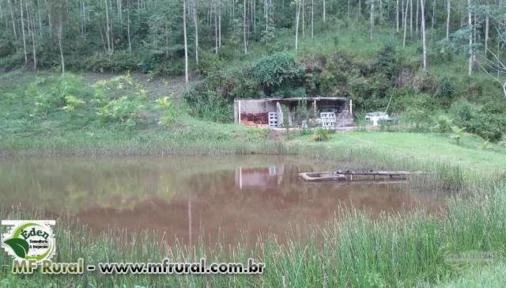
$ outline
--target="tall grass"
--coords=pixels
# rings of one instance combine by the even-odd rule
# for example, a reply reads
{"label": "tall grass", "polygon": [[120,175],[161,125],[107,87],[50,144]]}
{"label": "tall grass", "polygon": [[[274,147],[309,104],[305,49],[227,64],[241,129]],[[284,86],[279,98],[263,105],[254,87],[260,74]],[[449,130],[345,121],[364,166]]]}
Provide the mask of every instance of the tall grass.
{"label": "tall grass", "polygon": [[[192,247],[183,244],[167,245],[165,240],[171,234],[135,233],[125,230],[105,232],[95,236],[85,227],[75,221],[59,219],[57,229],[58,261],[73,261],[82,256],[87,263],[127,261],[157,261],[168,256],[175,261],[192,261],[204,256],[210,261],[234,261],[245,262],[249,256],[266,263],[266,273],[260,276],[177,276],[101,275],[90,273],[83,276],[64,276],[54,277],[37,274],[26,276],[17,276],[10,273],[10,259],[4,254],[0,255],[1,283],[4,287],[160,287],[364,287],[412,287],[423,284],[434,284],[455,279],[462,275],[462,268],[471,267],[472,258],[457,267],[450,259],[452,255],[463,255],[467,252],[492,252],[494,262],[503,259],[506,246],[506,186],[483,193],[479,193],[467,199],[455,198],[449,201],[447,207],[436,213],[420,210],[409,215],[384,215],[372,220],[363,212],[341,208],[333,221],[313,230],[306,240],[291,240],[281,243],[274,237],[259,238],[254,246],[248,247],[243,245],[207,247],[201,242]],[[10,219],[36,216],[36,212],[4,208],[0,213]]]}

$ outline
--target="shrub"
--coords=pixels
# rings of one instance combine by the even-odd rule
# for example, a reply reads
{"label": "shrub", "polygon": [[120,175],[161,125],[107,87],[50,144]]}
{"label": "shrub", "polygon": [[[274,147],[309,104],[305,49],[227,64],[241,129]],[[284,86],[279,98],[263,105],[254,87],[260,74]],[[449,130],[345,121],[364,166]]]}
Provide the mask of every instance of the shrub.
{"label": "shrub", "polygon": [[304,86],[304,71],[303,67],[295,62],[293,55],[286,53],[279,53],[263,58],[259,61],[250,69],[249,73],[254,80],[259,84],[259,88],[268,96],[272,95],[276,90],[288,87],[294,88]]}
{"label": "shrub", "polygon": [[199,54],[200,58],[199,60],[198,71],[199,71],[201,75],[206,76],[210,75],[212,73],[220,70],[222,66],[222,62],[217,54],[213,53],[205,52]]}
{"label": "shrub", "polygon": [[448,115],[440,114],[442,115],[438,115],[435,120],[436,124],[436,128],[439,132],[444,133],[450,132],[452,129],[452,120]]}
{"label": "shrub", "polygon": [[172,124],[179,115],[178,110],[172,102],[169,97],[164,97],[156,100],[156,106],[161,113],[161,116],[159,121],[158,124],[167,126],[168,125]]}
{"label": "shrub", "polygon": [[89,98],[93,94],[91,90],[85,89],[83,83],[76,77],[66,73],[65,75],[52,77],[41,78],[37,78],[34,82],[30,83],[25,91],[25,96],[32,100],[34,103],[32,113],[33,116],[39,116],[44,117],[51,113],[59,110],[74,111],[76,108],[83,107],[86,102],[86,98]]}
{"label": "shrub", "polygon": [[463,124],[467,123],[468,122],[475,117],[476,112],[474,106],[466,100],[465,99],[461,99],[453,103],[449,111],[450,113],[457,122],[457,124],[461,124],[458,126],[464,126]]}
{"label": "shrub", "polygon": [[232,117],[233,116],[232,105],[214,91],[208,90],[201,91],[194,89],[186,92],[184,97],[190,108],[190,114],[197,117],[208,120],[220,122],[228,122],[233,120]]}
{"label": "shrub", "polygon": [[449,105],[454,96],[457,89],[455,84],[453,84],[457,81],[456,79],[452,79],[448,77],[444,77],[440,79],[439,84],[435,92],[434,96],[441,101],[441,103],[445,105]]}
{"label": "shrub", "polygon": [[312,138],[313,141],[321,142],[322,141],[327,141],[330,139],[331,135],[331,134],[335,131],[322,128],[319,128],[315,130],[313,135]]}
{"label": "shrub", "polygon": [[493,113],[494,109],[487,105],[481,108],[479,108],[464,99],[461,99],[453,104],[450,109],[450,115],[452,115],[456,122],[457,126],[465,128],[467,132],[476,134],[488,141],[493,142],[497,142],[501,140],[504,132],[504,127],[506,127],[506,117],[499,113]]}
{"label": "shrub", "polygon": [[145,107],[140,99],[131,98],[126,96],[122,96],[122,97],[108,101],[109,102],[97,110],[97,114],[102,121],[107,122],[119,122],[128,126],[131,127],[143,121],[142,112]]}
{"label": "shrub", "polygon": [[114,77],[110,80],[98,81],[95,85],[95,97],[94,101],[97,108],[97,114],[102,121],[106,123],[117,122],[131,127],[141,123],[147,122],[147,118],[144,113],[147,107],[147,93],[143,86],[134,82],[130,75]]}
{"label": "shrub", "polygon": [[417,74],[416,74],[413,80],[413,89],[418,92],[431,93],[431,94],[435,93],[439,85],[437,78],[433,75],[428,73],[422,72]]}
{"label": "shrub", "polygon": [[398,65],[397,64],[396,51],[394,46],[390,44],[386,44],[378,53],[376,62],[374,66],[380,72],[385,73],[390,80],[395,73]]}

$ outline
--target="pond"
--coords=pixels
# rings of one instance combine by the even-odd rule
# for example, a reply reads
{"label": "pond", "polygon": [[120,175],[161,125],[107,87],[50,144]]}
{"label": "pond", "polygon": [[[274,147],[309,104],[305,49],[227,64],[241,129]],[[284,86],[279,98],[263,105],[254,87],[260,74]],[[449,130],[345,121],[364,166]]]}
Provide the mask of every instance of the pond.
{"label": "pond", "polygon": [[18,206],[25,211],[42,211],[44,216],[65,220],[72,219],[84,224],[97,233],[114,229],[133,231],[153,231],[163,233],[168,241],[219,243],[232,243],[267,235],[274,235],[283,241],[289,231],[304,235],[306,231],[316,228],[336,218],[342,209],[353,207],[374,215],[381,213],[403,213],[421,205],[430,207],[438,203],[441,196],[430,192],[420,183],[373,184],[369,183],[349,184],[331,182],[319,183],[306,183],[298,177],[298,172],[355,168],[351,163],[309,160],[303,158],[247,156],[218,158],[202,157],[83,158],[15,158],[3,159],[0,163],[0,195],[2,208]]}

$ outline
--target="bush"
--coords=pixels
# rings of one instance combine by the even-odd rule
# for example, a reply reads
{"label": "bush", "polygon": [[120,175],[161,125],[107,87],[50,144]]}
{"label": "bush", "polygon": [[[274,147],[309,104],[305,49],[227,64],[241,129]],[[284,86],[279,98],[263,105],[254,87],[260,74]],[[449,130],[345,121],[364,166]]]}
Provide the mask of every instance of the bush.
{"label": "bush", "polygon": [[179,111],[172,102],[169,97],[165,97],[157,99],[156,103],[157,109],[161,112],[161,116],[158,124],[167,126],[173,123],[178,116],[180,111]]}
{"label": "bush", "polygon": [[32,116],[45,117],[50,113],[62,110],[69,111],[73,111],[77,108],[83,107],[87,99],[94,93],[90,90],[86,89],[81,81],[77,77],[67,74],[66,75],[43,78],[37,78],[34,82],[30,83],[25,91],[25,96],[33,101],[34,105],[33,104]]}
{"label": "bush", "polygon": [[208,120],[220,122],[229,122],[233,120],[233,114],[232,105],[222,97],[214,91],[209,90],[201,91],[193,89],[187,92],[186,92],[184,97],[190,108],[190,114],[193,116]]}
{"label": "bush", "polygon": [[434,94],[437,90],[439,86],[438,80],[437,80],[436,76],[433,75],[428,73],[422,72],[416,74],[413,80],[413,86],[412,88],[417,92],[421,92]]}
{"label": "bush", "polygon": [[108,101],[109,102],[97,110],[97,114],[102,121],[107,122],[118,122],[126,125],[130,127],[135,126],[144,120],[142,113],[145,107],[142,100],[137,98],[131,98],[126,96],[122,96],[122,97]]}
{"label": "bush", "polygon": [[453,84],[457,81],[456,79],[452,79],[448,77],[444,77],[440,79],[439,84],[435,92],[434,96],[438,99],[439,99],[441,103],[448,106],[453,98],[457,90],[457,88],[455,84]]}
{"label": "bush", "polygon": [[504,127],[506,127],[506,117],[500,113],[492,113],[497,110],[487,105],[481,108],[479,108],[464,99],[461,99],[453,104],[450,109],[450,114],[455,120],[455,124],[460,127],[464,127],[467,132],[476,134],[488,141],[493,142],[497,142],[501,140],[504,132]]}
{"label": "bush", "polygon": [[453,103],[449,111],[459,126],[464,126],[464,124],[470,121],[471,121],[471,119],[475,118],[476,110],[473,105],[466,100],[465,99],[461,99]]}
{"label": "bush", "polygon": [[107,123],[116,122],[121,124],[125,124],[130,127],[147,122],[147,118],[144,111],[148,108],[147,93],[143,86],[134,82],[130,75],[114,77],[110,80],[98,81],[95,85],[95,97],[94,101],[97,108],[97,114],[103,123]]}
{"label": "bush", "polygon": [[335,131],[326,129],[320,128],[319,128],[315,130],[313,135],[312,138],[313,141],[321,142],[323,141],[327,141],[330,139],[331,135],[331,134]]}
{"label": "bush", "polygon": [[263,58],[254,65],[250,70],[248,74],[258,83],[259,87],[264,93],[265,95],[269,96],[280,89],[286,89],[287,87],[294,88],[304,86],[304,68],[295,62],[293,55],[286,53],[278,53],[264,58]]}
{"label": "bush", "polygon": [[222,67],[222,62],[217,54],[213,53],[205,52],[199,54],[199,60],[198,71],[199,71],[201,75],[206,76],[210,75],[210,74],[220,70]]}
{"label": "bush", "polygon": [[440,115],[438,115],[435,119],[436,125],[436,129],[441,133],[446,133],[452,131],[452,124],[453,126],[452,120],[449,116],[442,114]]}
{"label": "bush", "polygon": [[396,55],[396,51],[394,46],[390,44],[386,44],[378,53],[376,62],[374,66],[380,72],[385,73],[388,78],[390,79],[396,74],[398,65]]}

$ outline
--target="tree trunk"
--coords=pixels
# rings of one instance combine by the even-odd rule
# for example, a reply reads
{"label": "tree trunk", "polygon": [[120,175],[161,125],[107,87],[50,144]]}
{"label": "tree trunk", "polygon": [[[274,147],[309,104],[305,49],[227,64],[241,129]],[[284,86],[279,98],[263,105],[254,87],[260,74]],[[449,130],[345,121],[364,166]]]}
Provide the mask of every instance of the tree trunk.
{"label": "tree trunk", "polygon": [[250,28],[249,32],[254,34],[256,30],[255,8],[255,4],[256,0],[253,0],[249,2],[249,12]]}
{"label": "tree trunk", "polygon": [[131,37],[131,33],[130,26],[131,28],[130,13],[130,4],[128,4],[127,9],[127,29],[128,45],[129,53],[132,53],[132,46]]}
{"label": "tree trunk", "polygon": [[305,12],[306,8],[305,4],[305,0],[301,0],[302,2],[302,36],[304,39],[305,35],[305,31],[306,29],[305,22],[306,24],[305,19]]}
{"label": "tree trunk", "polygon": [[300,1],[302,0],[297,0],[295,1],[296,5],[296,18],[295,35],[295,51],[299,50],[298,49],[298,37],[299,31],[300,13]]}
{"label": "tree trunk", "polygon": [[[114,53],[115,45],[114,39],[113,26],[113,21],[111,20],[109,24],[110,30],[110,37],[111,45],[110,43],[111,49],[110,54],[112,55]],[[112,13],[112,0],[111,1],[109,6],[110,8]]]}
{"label": "tree trunk", "polygon": [[53,36],[53,18],[51,13],[50,4],[48,4],[48,0],[45,0],[45,5],[47,10],[47,14],[49,27],[49,33],[51,39]]}
{"label": "tree trunk", "polygon": [[370,9],[370,37],[371,41],[373,39],[374,25],[374,4],[375,0],[371,0]]}
{"label": "tree trunk", "polygon": [[247,28],[248,30],[247,23],[247,0],[244,0],[243,3],[243,38],[244,50],[244,54],[247,54],[248,52],[247,33]]}
{"label": "tree trunk", "polygon": [[419,22],[420,14],[419,16],[420,8],[420,2],[417,1],[416,4],[415,22],[415,33],[418,34],[419,28]]}
{"label": "tree trunk", "polygon": [[11,0],[8,0],[8,4],[10,12],[12,25],[14,38],[17,39],[18,37],[17,35],[16,22],[14,14],[13,6],[12,5]]}
{"label": "tree trunk", "polygon": [[106,22],[106,28],[105,33],[107,45],[107,51],[110,55],[111,51],[111,41],[109,19],[109,13],[108,0],[104,0],[105,4]]}
{"label": "tree trunk", "polygon": [[436,4],[436,0],[433,0],[432,10],[431,25],[431,29],[433,30],[435,26],[435,18]]}
{"label": "tree trunk", "polygon": [[489,33],[489,16],[487,13],[485,21],[485,32],[484,49],[484,54],[486,58],[487,56],[488,51]]}
{"label": "tree trunk", "polygon": [[32,47],[33,67],[33,71],[37,70],[37,56],[36,49],[35,30],[35,15],[32,16],[29,10],[27,1],[25,4],[27,16],[28,30],[30,34],[32,42]]}
{"label": "tree trunk", "polygon": [[408,10],[409,6],[407,0],[406,1],[404,9],[403,25],[404,25],[403,43],[403,47],[404,49],[406,45],[407,27],[407,20]]}
{"label": "tree trunk", "polygon": [[[120,27],[123,27],[123,18],[122,9],[123,11],[122,6],[122,0],[117,0],[116,4],[117,8],[118,17],[120,25]],[[122,31],[122,28],[121,29]]]}
{"label": "tree trunk", "polygon": [[221,0],[217,0],[219,1],[218,8],[218,48],[221,48]]}
{"label": "tree trunk", "polygon": [[447,11],[446,28],[446,40],[449,40],[450,25],[451,9],[451,0],[447,0]]}
{"label": "tree trunk", "polygon": [[186,0],[183,0],[183,15],[182,13],[183,19],[183,25],[184,43],[185,63],[185,82],[187,85],[189,81],[188,70],[188,47],[187,38],[186,19]]}
{"label": "tree trunk", "polygon": [[424,0],[420,0],[421,16],[421,29],[422,35],[423,55],[423,71],[426,72],[427,72],[427,55],[426,38],[425,19],[425,15]]}
{"label": "tree trunk", "polygon": [[63,75],[65,72],[65,64],[63,50],[63,29],[63,25],[62,20],[59,24],[58,27],[58,31],[57,35],[58,39],[58,45],[60,54],[61,72]]}
{"label": "tree trunk", "polygon": [[414,36],[413,35],[413,0],[409,0],[410,8],[410,37]]}
{"label": "tree trunk", "polygon": [[219,50],[218,37],[219,39],[218,32],[218,17],[216,0],[213,0],[211,3],[214,16],[213,18],[214,26],[214,35],[215,49],[215,54],[217,54]]}
{"label": "tree trunk", "polygon": [[400,6],[399,0],[396,0],[396,32],[399,33],[400,29],[400,22],[399,15],[400,17],[399,8],[399,4]]}
{"label": "tree trunk", "polygon": [[265,25],[265,29],[266,33],[268,31],[269,23],[268,9],[269,9],[267,0],[264,0],[264,17]]}
{"label": "tree trunk", "polygon": [[468,9],[468,19],[469,39],[469,50],[468,69],[468,75],[470,76],[472,75],[473,57],[473,44],[472,21],[472,17],[471,0],[469,0],[467,1]]}
{"label": "tree trunk", "polygon": [[196,63],[198,66],[199,62],[199,44],[198,25],[198,3],[197,1],[199,0],[193,0],[193,18],[194,24],[195,44],[195,57]]}
{"label": "tree trunk", "polygon": [[24,21],[24,12],[23,14],[24,9],[23,4],[23,0],[20,0],[20,14],[21,20],[20,18],[21,23],[22,39],[23,45],[24,59],[25,67],[28,63],[27,51],[26,42],[25,28]]}
{"label": "tree trunk", "polygon": [[315,37],[314,36],[314,0],[311,0],[311,38]]}

